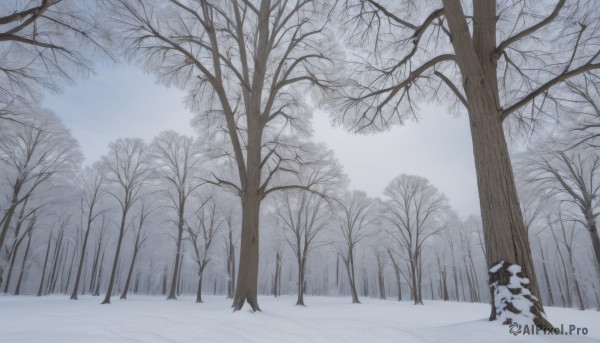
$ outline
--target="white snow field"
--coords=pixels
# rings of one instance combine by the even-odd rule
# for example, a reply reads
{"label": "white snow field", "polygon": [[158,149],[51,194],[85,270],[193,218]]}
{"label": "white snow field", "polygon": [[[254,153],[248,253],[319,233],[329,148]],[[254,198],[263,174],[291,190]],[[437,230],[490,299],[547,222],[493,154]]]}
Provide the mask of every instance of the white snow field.
{"label": "white snow field", "polygon": [[419,342],[600,342],[600,312],[553,308],[546,308],[553,325],[570,324],[587,328],[587,335],[574,336],[524,335],[512,336],[507,326],[485,320],[489,310],[489,305],[430,301],[422,306],[390,300],[361,299],[362,304],[351,305],[349,297],[305,297],[308,307],[294,306],[295,297],[284,296],[277,299],[266,296],[258,297],[262,312],[252,313],[246,309],[232,314],[229,301],[220,296],[206,296],[204,304],[196,304],[193,297],[183,297],[176,301],[166,301],[163,296],[133,296],[127,300],[114,299],[112,305],[100,305],[100,297],[83,296],[79,301],[71,301],[65,296],[32,297],[28,296],[0,297],[0,343],[29,342],[57,343],[118,342],[245,342],[400,342],[404,343]]}

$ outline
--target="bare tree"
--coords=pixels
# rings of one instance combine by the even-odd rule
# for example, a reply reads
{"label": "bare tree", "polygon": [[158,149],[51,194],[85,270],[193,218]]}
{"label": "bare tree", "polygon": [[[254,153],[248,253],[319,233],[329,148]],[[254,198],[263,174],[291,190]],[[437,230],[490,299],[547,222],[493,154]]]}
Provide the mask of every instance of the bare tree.
{"label": "bare tree", "polygon": [[148,238],[148,236],[143,229],[148,217],[151,213],[158,208],[152,208],[148,206],[142,199],[137,229],[135,227],[133,231],[135,238],[132,253],[131,263],[129,268],[126,281],[120,299],[126,299],[130,284],[136,260],[140,250]]}
{"label": "bare tree", "polygon": [[96,164],[91,167],[85,168],[80,175],[78,182],[82,190],[82,199],[81,206],[82,212],[87,212],[87,218],[80,255],[80,260],[70,300],[76,300],[78,299],[77,295],[78,291],[87,250],[87,246],[92,225],[95,219],[105,211],[98,211],[96,207],[103,195],[104,177],[105,177],[101,164]]}
{"label": "bare tree", "polygon": [[121,213],[121,218],[117,240],[117,244],[110,279],[108,285],[107,292],[102,304],[110,304],[111,297],[117,269],[119,265],[119,257],[122,243],[126,228],[127,216],[133,205],[140,199],[142,187],[146,181],[146,178],[149,171],[149,165],[145,143],[140,139],[134,139],[129,138],[117,140],[109,145],[110,152],[107,156],[103,157],[103,162],[107,169],[107,174],[106,179],[109,183],[114,184],[114,188],[106,191],[118,202]]}
{"label": "bare tree", "polygon": [[109,0],[116,28],[127,38],[124,42],[128,51],[145,62],[148,69],[157,73],[164,82],[187,88],[189,92],[188,100],[191,107],[201,112],[200,121],[223,138],[227,147],[220,155],[231,160],[237,174],[230,178],[217,175],[208,178],[211,182],[230,189],[240,196],[242,207],[242,223],[240,261],[234,305],[235,310],[240,310],[247,300],[253,311],[259,310],[257,294],[259,227],[260,203],[267,195],[278,190],[294,188],[309,189],[312,185],[291,183],[277,184],[277,175],[286,174],[303,160],[296,158],[300,145],[282,144],[282,138],[293,130],[307,135],[306,117],[310,110],[305,103],[304,91],[314,86],[319,89],[330,88],[326,72],[332,69],[331,49],[324,25],[322,10],[317,1],[275,2],[264,0],[255,4],[248,1],[219,2],[178,0],[160,2],[133,0]]}
{"label": "bare tree", "polygon": [[355,258],[354,254],[357,244],[366,237],[368,228],[371,221],[371,201],[364,192],[358,191],[353,191],[343,194],[339,204],[339,208],[336,212],[337,220],[337,224],[341,234],[342,240],[336,244],[335,249],[342,260],[345,266],[349,282],[353,303],[360,303],[356,289],[355,264]]}
{"label": "bare tree", "polygon": [[0,119],[8,119],[21,122],[19,116],[31,113],[31,104],[38,103],[43,90],[48,89],[58,91],[64,82],[71,82],[75,76],[89,73],[91,69],[91,58],[98,55],[109,55],[105,47],[108,42],[100,37],[106,37],[97,23],[96,7],[92,4],[74,0],[18,0],[3,2],[0,6]]}
{"label": "bare tree", "polygon": [[579,222],[588,231],[595,258],[596,271],[600,278],[600,238],[597,227],[596,220],[600,212],[599,203],[600,193],[600,183],[597,176],[600,171],[600,156],[596,151],[588,149],[563,151],[555,146],[544,151],[536,151],[542,156],[527,158],[522,162],[528,165],[529,171],[527,179],[546,187],[549,192],[560,195],[563,200],[573,204],[579,213],[570,215],[570,219]]}
{"label": "bare tree", "polygon": [[[356,82],[345,89],[339,109],[339,121],[355,131],[375,131],[417,116],[416,101],[449,99],[450,106],[456,109],[462,106],[468,113],[471,129],[488,265],[501,260],[519,264],[530,281],[531,292],[537,296],[539,291],[527,235],[519,205],[503,124],[511,117],[531,130],[540,114],[556,114],[556,105],[564,91],[564,81],[578,78],[600,68],[598,44],[600,27],[594,1],[574,1],[558,0],[551,6],[539,1],[498,2],[494,0],[463,3],[458,0],[444,0],[431,2],[371,0],[342,0],[344,29],[350,45],[364,47],[355,60],[354,75],[358,75]],[[533,305],[542,312],[541,302],[536,298]],[[541,315],[535,315],[538,323],[546,322]],[[495,308],[490,319],[497,318]]]}
{"label": "bare tree", "polygon": [[220,228],[224,220],[217,211],[217,206],[214,198],[211,196],[201,200],[200,208],[195,212],[195,224],[192,226],[187,226],[187,230],[194,252],[194,259],[198,267],[198,274],[199,278],[198,282],[196,302],[202,304],[202,287],[204,272],[207,265],[211,260],[210,255],[210,250],[213,244],[214,239]]}
{"label": "bare tree", "polygon": [[[296,305],[300,305],[305,306],[304,301],[306,268],[309,255],[311,251],[329,243],[317,240],[318,236],[326,229],[330,218],[330,209],[326,200],[320,195],[303,192],[298,192],[286,191],[281,196],[281,202],[276,211],[276,215],[280,219],[285,239],[292,250],[296,258],[298,270],[298,275],[297,284],[298,284]],[[276,263],[280,266],[280,256],[278,253]],[[279,276],[276,272],[276,283]]]}
{"label": "bare tree", "polygon": [[14,215],[20,205],[28,199],[54,176],[72,174],[78,167],[82,156],[78,145],[58,117],[49,111],[40,109],[35,116],[21,119],[27,121],[28,125],[11,122],[3,122],[1,127],[2,133],[0,137],[0,152],[2,156],[0,163],[7,178],[11,193],[8,197],[8,205],[3,211],[0,221],[0,250],[4,249],[6,237],[13,222]]}
{"label": "bare tree", "polygon": [[573,254],[575,231],[575,226],[578,222],[571,221],[570,231],[566,226],[568,224],[561,214],[561,209],[559,209],[558,214],[554,220],[549,225],[549,229],[560,252],[559,241],[555,232],[556,226],[560,230],[559,233],[562,239],[562,243],[566,249],[570,268],[570,271],[564,270],[565,275],[570,274],[571,277],[569,279],[573,281],[573,288],[578,300],[580,310],[584,310],[585,306],[575,266]]}
{"label": "bare tree", "polygon": [[177,213],[177,218],[174,222],[177,228],[175,262],[170,290],[167,299],[176,299],[176,292],[178,284],[178,273],[181,261],[183,233],[185,229],[185,211],[186,203],[189,197],[201,184],[198,179],[194,174],[200,165],[201,159],[200,147],[194,142],[193,138],[180,135],[173,131],[163,131],[153,141],[151,147],[154,158],[159,166],[159,171],[163,179],[166,180],[169,188],[166,193],[170,200],[170,207]]}
{"label": "bare tree", "polygon": [[[383,194],[390,199],[385,203],[384,218],[392,224],[394,228],[390,233],[401,249],[399,251],[406,251],[408,257],[412,295],[415,304],[423,304],[421,291],[422,267],[421,256],[425,242],[432,236],[438,233],[445,228],[445,223],[440,222],[440,215],[446,206],[446,198],[426,179],[422,177],[402,174],[394,179],[386,188]],[[395,254],[399,254],[398,249]]]}

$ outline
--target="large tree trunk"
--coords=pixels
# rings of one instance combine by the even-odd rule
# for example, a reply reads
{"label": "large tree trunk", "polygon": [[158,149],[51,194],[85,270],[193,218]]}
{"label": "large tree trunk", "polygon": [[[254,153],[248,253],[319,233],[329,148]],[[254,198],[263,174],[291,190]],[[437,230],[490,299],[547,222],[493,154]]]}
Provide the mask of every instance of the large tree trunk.
{"label": "large tree trunk", "polygon": [[257,298],[258,268],[258,249],[260,202],[257,196],[252,194],[247,194],[245,201],[242,202],[242,237],[240,247],[240,265],[238,271],[238,278],[233,303],[233,307],[236,311],[241,310],[246,300],[253,311],[260,311]]}
{"label": "large tree trunk", "polygon": [[[500,111],[496,64],[494,57],[496,45],[496,1],[473,1],[473,34],[472,39],[460,1],[456,0],[443,0],[445,13],[451,33],[457,63],[461,72],[468,108],[479,194],[487,261],[488,266],[492,266],[497,261],[508,261],[520,265],[530,282],[531,293],[537,297],[536,306],[543,312],[542,304],[539,300],[539,290],[530,250],[527,232],[520,208],[511,164],[503,129]],[[496,319],[496,310],[492,302],[492,314],[490,320]]]}

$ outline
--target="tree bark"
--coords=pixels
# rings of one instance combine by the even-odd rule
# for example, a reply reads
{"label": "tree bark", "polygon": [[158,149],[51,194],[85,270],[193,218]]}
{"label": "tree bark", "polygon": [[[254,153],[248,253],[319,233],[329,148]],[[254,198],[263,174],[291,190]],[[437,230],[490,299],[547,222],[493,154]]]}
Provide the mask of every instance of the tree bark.
{"label": "tree bark", "polygon": [[[242,228],[239,265],[237,284],[233,304],[234,311],[240,310],[247,301],[253,311],[260,311],[257,300],[257,293],[259,246],[259,225],[260,203],[258,196],[258,185],[259,175],[257,174],[251,186],[249,183],[247,193],[243,196],[242,205]],[[258,172],[258,164],[254,169]]]}
{"label": "tree bark", "polygon": [[[497,78],[497,66],[493,55],[496,47],[496,2],[492,0],[473,2],[473,38],[471,36],[460,0],[443,0],[445,14],[452,37],[452,42],[456,56],[456,62],[461,72],[468,108],[479,194],[487,261],[489,267],[498,261],[509,261],[521,266],[525,275],[529,278],[531,291],[537,298],[536,305],[542,313],[543,309],[540,299],[538,284],[534,270],[527,232],[520,208],[509,154],[503,129]],[[495,320],[494,308],[490,320]]]}

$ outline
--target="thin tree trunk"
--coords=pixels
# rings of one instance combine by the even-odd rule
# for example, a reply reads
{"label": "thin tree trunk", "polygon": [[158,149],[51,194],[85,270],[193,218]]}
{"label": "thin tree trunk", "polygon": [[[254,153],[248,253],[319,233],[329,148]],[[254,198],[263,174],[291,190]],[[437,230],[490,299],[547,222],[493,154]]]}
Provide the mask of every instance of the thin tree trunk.
{"label": "thin tree trunk", "polygon": [[298,273],[298,287],[297,300],[296,305],[298,305],[305,306],[303,298],[305,291],[304,286],[305,288],[305,279],[304,281],[305,271],[306,262],[305,255],[302,259],[299,258]]}
{"label": "thin tree trunk", "polygon": [[235,280],[236,276],[235,257],[235,246],[233,245],[232,234],[233,234],[231,229],[229,232],[229,243],[228,266],[228,290],[227,299],[233,299],[235,291]]}
{"label": "thin tree trunk", "polygon": [[274,273],[273,287],[273,295],[276,297],[280,296],[279,295],[280,279],[280,254],[278,250],[276,253],[275,274]]}
{"label": "thin tree trunk", "polygon": [[[67,279],[66,283],[63,287],[62,293],[66,293],[68,289],[68,286],[70,283],[75,257],[76,259],[76,251],[77,253],[76,246],[74,250],[75,251],[73,251],[70,264],[68,273],[67,274]],[[74,291],[77,292],[77,290],[78,289],[74,288]]]}
{"label": "thin tree trunk", "polygon": [[558,242],[558,240],[553,231],[552,230],[553,238],[554,238],[557,249],[563,268],[563,274],[565,279],[566,297],[566,307],[572,307],[573,305],[570,286],[569,281],[568,272],[566,267],[566,263],[563,256],[560,248]]}
{"label": "thin tree trunk", "polygon": [[546,262],[542,246],[539,240],[538,241],[539,246],[540,250],[540,253],[543,270],[544,277],[546,281],[546,286],[548,290],[548,305],[553,307],[554,303],[554,302],[552,290],[550,281],[547,269]]}
{"label": "thin tree trunk", "polygon": [[52,239],[52,233],[51,231],[50,235],[45,256],[44,261],[40,283],[38,291],[37,296],[41,296],[43,291],[43,287],[45,276],[48,261],[49,257],[50,248]]}
{"label": "thin tree trunk", "polygon": [[[57,246],[57,259],[55,259],[53,267],[53,272],[50,279],[50,284],[49,293],[52,294],[56,291],[55,290],[60,271],[63,264],[62,261],[65,254],[64,252],[64,248],[62,246],[63,235],[61,235],[61,239],[59,244]],[[67,247],[67,253],[68,251],[68,245]]]}
{"label": "thin tree trunk", "polygon": [[380,262],[379,260],[378,270],[378,274],[379,294],[379,298],[382,299],[386,299],[385,288],[384,269],[384,265],[381,260]]}
{"label": "thin tree trunk", "polygon": [[590,235],[590,238],[596,261],[596,270],[598,274],[599,279],[600,277],[600,239],[597,228],[596,223],[594,218],[590,218],[592,219],[588,219],[588,231]]}
{"label": "thin tree trunk", "polygon": [[4,247],[4,242],[12,221],[12,218],[19,203],[19,196],[22,185],[22,180],[19,178],[17,178],[13,187],[13,193],[11,198],[11,202],[2,219],[2,228],[0,232],[0,247]]}
{"label": "thin tree trunk", "polygon": [[94,258],[92,266],[91,277],[90,275],[89,292],[93,293],[97,275],[98,262],[101,248],[101,241],[99,241],[95,252],[94,253]]}
{"label": "thin tree trunk", "polygon": [[96,279],[94,293],[93,291],[93,296],[99,296],[100,285],[102,278],[101,280],[103,269],[103,265],[105,253],[106,246],[102,251],[102,255],[100,260],[100,264],[98,272]]}
{"label": "thin tree trunk", "polygon": [[178,235],[177,237],[176,248],[175,265],[173,271],[172,280],[169,293],[166,300],[173,300],[177,299],[176,291],[177,291],[179,267],[181,258],[181,254],[182,242],[184,227],[184,210],[185,202],[182,198],[181,190],[179,193],[179,202],[178,225]]}
{"label": "thin tree trunk", "polygon": [[119,257],[124,234],[128,209],[129,204],[125,204],[126,209],[123,211],[117,245],[114,258],[113,265],[110,277],[106,295],[104,299],[101,304],[110,304],[110,300],[112,295],[116,274],[117,269],[119,264]]}
{"label": "thin tree trunk", "polygon": [[196,303],[203,303],[202,296],[202,292],[203,274],[203,268],[201,267],[199,271],[199,275],[196,300]]}
{"label": "thin tree trunk", "polygon": [[121,295],[120,299],[127,299],[127,295],[133,272],[136,259],[139,249],[139,235],[140,237],[139,233],[136,237],[135,245],[131,262],[126,281],[123,291]]}
{"label": "thin tree trunk", "polygon": [[25,268],[27,259],[28,259],[31,242],[31,239],[32,235],[30,231],[28,234],[28,239],[25,252],[23,258],[19,277],[17,283],[14,295],[19,295],[20,293],[21,284],[25,273]]}
{"label": "thin tree trunk", "polygon": [[85,257],[88,240],[92,222],[93,218],[93,207],[89,210],[86,230],[84,236],[81,252],[79,264],[76,277],[75,282],[72,293],[70,299],[73,300],[77,300],[77,294],[82,274],[82,269],[85,261]]}

